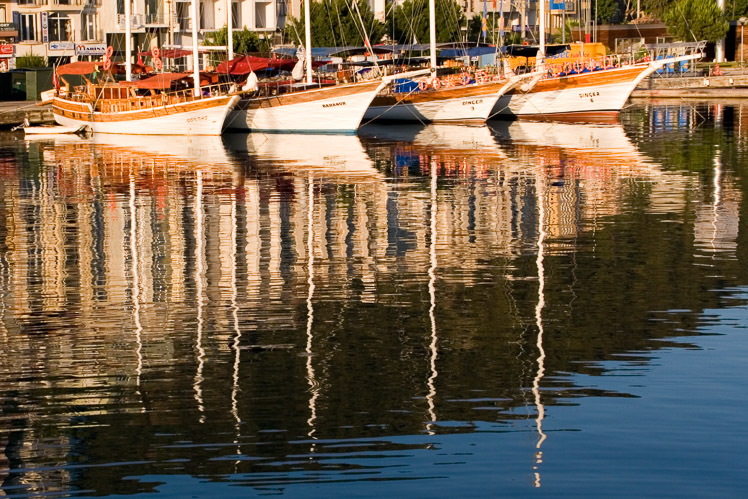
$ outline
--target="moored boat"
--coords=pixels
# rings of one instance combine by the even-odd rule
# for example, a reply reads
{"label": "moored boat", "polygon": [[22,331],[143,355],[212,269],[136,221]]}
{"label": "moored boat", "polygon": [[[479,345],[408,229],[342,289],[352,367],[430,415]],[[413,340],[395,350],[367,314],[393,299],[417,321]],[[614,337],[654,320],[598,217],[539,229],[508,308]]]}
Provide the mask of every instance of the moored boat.
{"label": "moored boat", "polygon": [[[228,83],[213,83],[203,80],[198,96],[189,85],[194,76],[186,73],[164,73],[137,81],[99,84],[89,81],[68,91],[61,90],[53,99],[52,108],[56,122],[61,125],[78,127],[87,126],[95,133],[117,133],[147,135],[221,135],[227,115],[239,100],[239,93],[235,85]],[[61,77],[67,74],[88,74],[95,70],[95,63],[79,63],[72,67],[61,66],[56,72]]]}

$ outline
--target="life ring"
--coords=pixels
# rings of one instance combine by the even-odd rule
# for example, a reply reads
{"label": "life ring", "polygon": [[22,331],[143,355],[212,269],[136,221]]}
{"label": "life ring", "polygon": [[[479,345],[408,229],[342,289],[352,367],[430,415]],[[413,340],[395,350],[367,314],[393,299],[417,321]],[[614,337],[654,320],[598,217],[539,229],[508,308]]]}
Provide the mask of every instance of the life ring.
{"label": "life ring", "polygon": [[468,74],[466,73],[462,73],[460,76],[460,83],[463,85],[468,85],[470,81],[470,78]]}
{"label": "life ring", "polygon": [[160,58],[155,58],[153,62],[153,65],[156,70],[160,70],[163,68],[163,64]]}
{"label": "life ring", "polygon": [[418,83],[418,87],[420,91],[422,91],[426,90],[428,86],[428,82],[427,81],[422,79]]}
{"label": "life ring", "polygon": [[436,90],[440,89],[442,85],[440,79],[435,77],[432,81],[432,87]]}
{"label": "life ring", "polygon": [[112,63],[110,59],[106,58],[104,61],[103,68],[105,71],[110,69],[112,65]]}
{"label": "life ring", "polygon": [[456,86],[456,80],[455,75],[450,75],[446,78],[445,82],[445,86],[450,88]]}
{"label": "life ring", "polygon": [[475,76],[477,84],[478,83],[483,83],[487,81],[488,81],[485,71],[480,71],[476,72]]}
{"label": "life ring", "polygon": [[108,46],[106,50],[106,58],[111,58],[114,50],[112,46]]}
{"label": "life ring", "polygon": [[153,58],[155,59],[159,59],[160,57],[160,51],[158,47],[156,47],[152,50]]}

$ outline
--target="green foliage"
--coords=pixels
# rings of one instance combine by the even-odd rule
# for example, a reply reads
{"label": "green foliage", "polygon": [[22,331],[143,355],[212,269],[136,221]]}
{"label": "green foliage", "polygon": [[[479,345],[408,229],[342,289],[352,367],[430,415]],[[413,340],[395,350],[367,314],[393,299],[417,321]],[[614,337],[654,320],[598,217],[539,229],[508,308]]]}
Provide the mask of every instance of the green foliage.
{"label": "green foliage", "polygon": [[[316,47],[331,47],[351,45],[362,46],[367,34],[371,44],[379,43],[385,32],[385,26],[375,19],[373,13],[366,0],[360,0],[354,5],[353,0],[321,0],[310,3],[311,35],[311,44]],[[305,24],[303,17],[299,19],[290,18],[285,27],[285,36],[296,45],[304,45]]]}
{"label": "green foliage", "polygon": [[[233,30],[232,34],[233,42],[234,52],[238,54],[245,54],[253,52],[265,52],[269,51],[269,45],[267,41],[260,38],[257,33],[249,30],[246,27],[241,30]],[[206,33],[204,39],[204,44],[210,46],[226,46],[228,41],[228,28],[226,26],[216,31]]]}
{"label": "green foliage", "polygon": [[622,0],[597,0],[593,5],[594,15],[598,22],[602,24],[610,24],[620,22],[623,18],[623,14],[626,6]]}
{"label": "green foliage", "polygon": [[714,0],[678,0],[665,11],[663,20],[667,27],[669,34],[683,41],[707,40],[713,42],[724,38],[729,26],[724,15],[719,8]]}
{"label": "green foliage", "polygon": [[46,57],[41,56],[37,55],[34,55],[30,52],[28,52],[24,55],[16,58],[16,68],[40,68],[48,66],[48,61]]}
{"label": "green foliage", "polygon": [[674,0],[644,0],[642,3],[642,7],[644,11],[655,16],[662,19],[666,11],[675,3]]}
{"label": "green foliage", "polygon": [[732,20],[736,20],[742,17],[748,17],[748,0],[731,0],[726,3],[726,12],[728,19]]}
{"label": "green foliage", "polygon": [[[429,43],[429,13],[427,0],[406,0],[395,10],[395,18],[394,39],[399,43]],[[437,0],[435,12],[436,30],[436,42],[455,42],[461,40],[461,26],[465,24],[465,19],[461,7],[453,0]]]}

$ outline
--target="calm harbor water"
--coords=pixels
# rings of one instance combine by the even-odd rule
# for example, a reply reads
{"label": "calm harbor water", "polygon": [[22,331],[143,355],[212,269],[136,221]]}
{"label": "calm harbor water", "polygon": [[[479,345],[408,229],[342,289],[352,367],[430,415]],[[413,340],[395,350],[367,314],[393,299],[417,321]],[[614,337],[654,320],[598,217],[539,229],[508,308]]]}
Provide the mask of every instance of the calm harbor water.
{"label": "calm harbor water", "polygon": [[630,106],[615,125],[499,122],[484,126],[368,126],[357,136],[231,135],[219,138],[53,137],[28,140],[7,131],[0,136],[0,494],[12,497],[104,496],[467,497],[519,496],[741,496],[747,484],[748,278],[748,175],[748,104],[681,102]]}

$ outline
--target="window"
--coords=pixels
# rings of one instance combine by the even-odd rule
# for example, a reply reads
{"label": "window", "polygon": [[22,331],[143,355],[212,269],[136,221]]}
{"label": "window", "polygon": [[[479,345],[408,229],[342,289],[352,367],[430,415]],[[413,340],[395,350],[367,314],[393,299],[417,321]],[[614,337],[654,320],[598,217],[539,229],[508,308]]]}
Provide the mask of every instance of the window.
{"label": "window", "polygon": [[205,14],[205,5],[203,1],[199,2],[199,12],[198,16],[199,20],[199,28],[202,29],[206,29]]}
{"label": "window", "polygon": [[231,2],[232,12],[232,29],[238,29],[242,26],[240,17],[241,17],[240,5],[239,2]]}
{"label": "window", "polygon": [[124,14],[125,12],[125,6],[124,1],[126,0],[117,0],[117,14]]}
{"label": "window", "polygon": [[177,10],[177,16],[180,30],[187,30],[191,29],[191,19],[189,11],[189,3],[179,2],[176,4]]}
{"label": "window", "polygon": [[36,14],[20,14],[19,17],[20,21],[19,30],[19,39],[22,41],[33,40],[37,40],[37,29]]}
{"label": "window", "polygon": [[263,3],[257,2],[255,5],[255,28],[263,29],[267,27],[266,14],[267,8],[269,4],[267,3]]}
{"label": "window", "polygon": [[72,32],[72,26],[70,18],[66,14],[58,13],[49,13],[49,41],[73,41]]}
{"label": "window", "polygon": [[98,29],[97,14],[93,12],[82,13],[81,20],[81,40],[86,41],[97,40],[98,36],[97,35]]}

